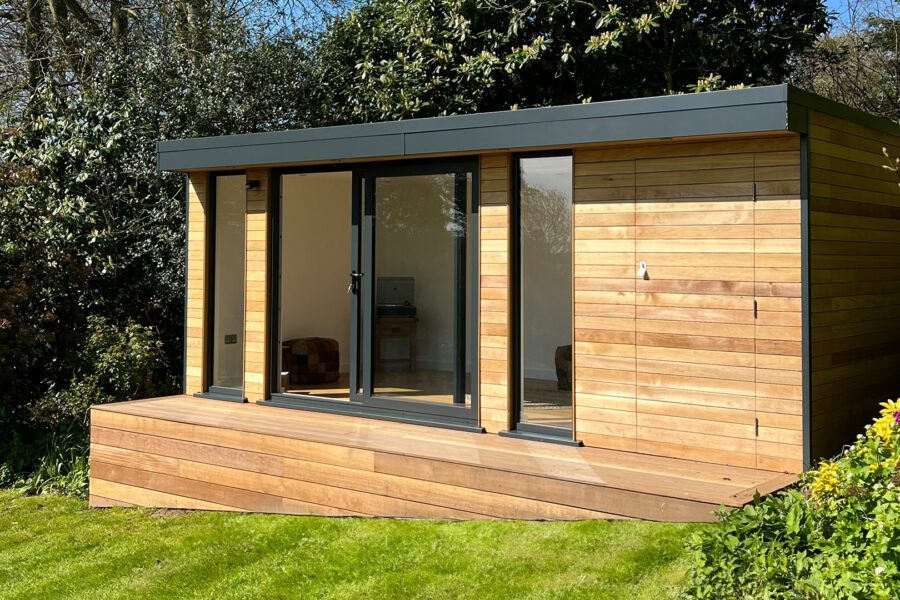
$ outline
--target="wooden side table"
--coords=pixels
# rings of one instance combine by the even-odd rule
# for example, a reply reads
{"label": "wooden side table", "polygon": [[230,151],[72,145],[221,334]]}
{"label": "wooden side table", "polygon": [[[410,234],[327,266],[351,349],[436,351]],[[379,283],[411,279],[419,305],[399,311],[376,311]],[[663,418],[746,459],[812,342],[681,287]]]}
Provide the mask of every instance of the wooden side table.
{"label": "wooden side table", "polygon": [[[391,363],[401,363],[408,362],[409,371],[413,371],[416,367],[417,340],[417,317],[411,316],[388,316],[384,317],[376,317],[373,345],[373,357],[376,368]],[[382,360],[381,355],[381,344],[383,339],[391,339],[394,338],[408,338],[408,359],[392,359]]]}

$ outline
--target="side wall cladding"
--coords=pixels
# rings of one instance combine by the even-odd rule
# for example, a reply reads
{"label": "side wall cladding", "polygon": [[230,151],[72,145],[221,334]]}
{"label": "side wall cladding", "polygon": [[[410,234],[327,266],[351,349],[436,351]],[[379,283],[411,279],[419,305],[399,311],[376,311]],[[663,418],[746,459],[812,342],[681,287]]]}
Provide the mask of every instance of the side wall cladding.
{"label": "side wall cladding", "polygon": [[811,437],[813,458],[832,455],[861,432],[878,407],[878,403],[900,395],[900,191],[897,174],[884,168],[889,163],[884,151],[894,158],[900,157],[900,137],[812,110],[809,115],[810,281],[812,392]]}

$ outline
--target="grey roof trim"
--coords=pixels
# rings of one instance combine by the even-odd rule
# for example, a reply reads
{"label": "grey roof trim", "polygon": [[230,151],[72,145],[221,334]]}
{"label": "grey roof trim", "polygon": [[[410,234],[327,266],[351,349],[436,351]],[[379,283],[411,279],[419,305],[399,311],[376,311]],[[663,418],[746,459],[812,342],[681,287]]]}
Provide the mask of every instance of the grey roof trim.
{"label": "grey roof trim", "polygon": [[595,103],[400,121],[166,141],[157,143],[157,161],[159,170],[196,170],[371,159],[443,153],[468,153],[634,140],[780,131],[806,132],[806,108],[820,110],[881,129],[900,131],[900,126],[785,85],[725,91],[611,101]]}
{"label": "grey roof trim", "polygon": [[311,162],[334,162],[440,153],[456,153],[572,145],[588,143],[721,134],[731,134],[786,130],[788,125],[787,85],[747,89],[611,101],[595,103],[411,120],[157,142],[158,168],[162,170],[216,169]]}

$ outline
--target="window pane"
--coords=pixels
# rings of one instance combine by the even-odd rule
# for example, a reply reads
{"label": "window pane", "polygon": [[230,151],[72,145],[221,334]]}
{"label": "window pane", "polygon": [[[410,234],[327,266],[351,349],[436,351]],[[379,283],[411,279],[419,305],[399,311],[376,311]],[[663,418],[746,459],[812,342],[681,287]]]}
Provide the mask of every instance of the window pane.
{"label": "window pane", "polygon": [[351,252],[352,210],[352,175],[349,171],[284,175],[282,179],[281,226],[281,380],[280,385],[285,392],[344,400],[350,399],[350,371],[354,364],[351,355],[351,298],[348,289],[352,267]]}
{"label": "window pane", "polygon": [[571,157],[520,158],[520,246],[521,352],[520,361],[521,391],[520,422],[571,429],[572,415],[572,172]]}
{"label": "window pane", "polygon": [[466,173],[466,212],[468,216],[466,223],[467,246],[465,260],[466,271],[465,288],[465,334],[466,338],[465,347],[466,356],[465,363],[466,367],[465,386],[465,401],[467,405],[471,405],[472,393],[472,377],[473,369],[478,369],[475,361],[477,356],[476,347],[477,337],[470,324],[474,322],[473,311],[473,303],[476,297],[474,293],[476,286],[474,279],[476,266],[473,259],[478,257],[474,249],[477,239],[476,235],[473,235],[472,214],[473,203],[472,186],[472,173]]}
{"label": "window pane", "polygon": [[244,175],[216,176],[215,239],[213,309],[213,374],[210,384],[221,387],[241,388],[243,367],[244,277],[246,192]]}
{"label": "window pane", "polygon": [[457,175],[450,174],[377,178],[375,186],[374,245],[376,307],[373,328],[373,394],[403,399],[445,403],[466,402],[465,395],[456,396],[457,358],[465,355],[465,332],[459,340],[457,325],[466,323],[465,276],[461,269],[468,269],[468,250],[466,244],[467,210],[459,211],[456,202]]}

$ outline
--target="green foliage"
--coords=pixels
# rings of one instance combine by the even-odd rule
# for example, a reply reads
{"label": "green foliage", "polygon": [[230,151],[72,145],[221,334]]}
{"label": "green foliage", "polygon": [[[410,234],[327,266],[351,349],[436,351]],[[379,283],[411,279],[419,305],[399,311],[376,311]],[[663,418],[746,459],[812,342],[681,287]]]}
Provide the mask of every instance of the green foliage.
{"label": "green foliage", "polygon": [[[87,98],[64,98],[49,89],[43,91],[42,112],[7,135],[0,145],[0,395],[0,424],[27,423],[37,402],[60,392],[74,381],[89,382],[91,368],[87,362],[116,352],[116,329],[124,336],[154,336],[169,340],[179,340],[182,309],[183,218],[177,177],[157,175],[153,170],[151,136],[134,126],[127,102]],[[180,360],[180,344],[156,347],[157,358],[136,368],[143,373],[124,376],[153,378],[144,388],[172,389]],[[135,331],[132,322],[159,324],[159,332]],[[107,394],[116,391],[108,374],[97,373]],[[85,415],[71,414],[45,418],[57,425],[68,416],[82,423]],[[122,364],[122,368],[134,370],[134,365]]]}
{"label": "green foliage", "polygon": [[129,323],[121,328],[111,325],[104,318],[93,316],[88,318],[88,336],[84,345],[77,350],[79,354],[76,359],[79,364],[71,381],[60,389],[48,392],[39,399],[32,410],[34,416],[37,420],[55,428],[70,423],[81,423],[86,427],[89,406],[103,404],[123,399],[136,399],[160,395],[171,391],[171,386],[164,383],[166,366],[162,344],[156,331],[150,327]]}
{"label": "green foliage", "polygon": [[694,559],[692,597],[707,599],[781,599],[810,598],[849,599],[859,598],[890,599],[900,597],[900,412],[900,404],[884,403],[882,413],[858,440],[833,461],[826,461],[802,477],[799,489],[790,490],[762,499],[757,497],[752,505],[722,516],[722,526],[704,531],[692,538],[690,545]]}
{"label": "green foliage", "polygon": [[4,458],[0,465],[0,488],[11,487],[23,494],[46,494],[57,493],[81,496],[86,495],[88,487],[88,442],[81,429],[74,427],[67,427],[26,440],[20,435],[16,434],[0,445],[0,457]]}
{"label": "green foliage", "polygon": [[[210,8],[202,22],[185,34],[183,17],[172,3],[159,3],[158,13],[141,27],[131,28],[127,47],[83,46],[90,67],[79,72],[78,86],[59,85],[59,73],[40,84],[27,102],[27,111],[11,121],[0,136],[0,429],[12,432],[13,441],[0,445],[0,487],[24,482],[19,488],[35,492],[78,488],[55,483],[70,474],[78,480],[89,405],[173,393],[180,389],[183,345],[184,219],[183,176],[156,172],[155,140],[298,127],[307,125],[309,46],[300,32],[288,33],[223,6]],[[75,455],[55,446],[71,442]]]}
{"label": "green foliage", "polygon": [[312,100],[309,46],[300,32],[264,34],[249,25],[224,13],[214,18],[215,29],[206,36],[207,51],[188,55],[180,46],[158,45],[124,57],[113,54],[84,84],[92,93],[100,95],[114,92],[132,105],[132,113],[154,139],[172,139],[278,130],[311,126],[308,117]]}
{"label": "green foliage", "polygon": [[369,121],[572,103],[683,92],[696,88],[779,83],[792,71],[792,58],[808,48],[827,27],[826,10],[819,0],[728,2],[713,0],[636,1],[616,4],[557,0],[368,0],[333,23],[316,51],[322,119],[333,122]]}
{"label": "green foliage", "polygon": [[13,483],[13,487],[17,492],[30,495],[47,494],[62,494],[85,497],[88,491],[89,466],[88,449],[80,432],[76,434],[59,434],[55,432],[48,437],[43,448],[39,448],[39,462],[26,471],[27,475],[21,476]]}

